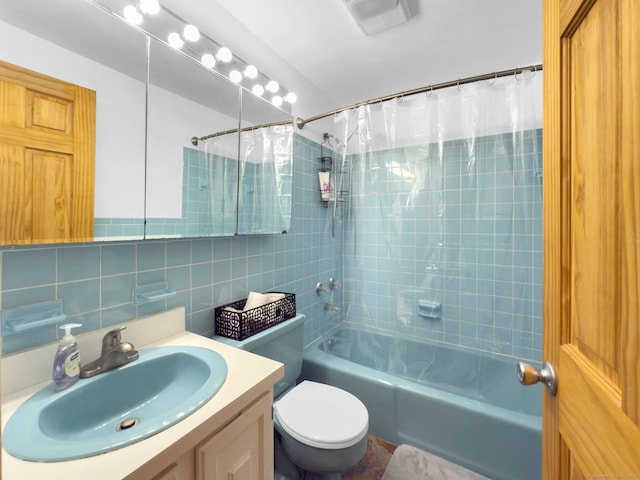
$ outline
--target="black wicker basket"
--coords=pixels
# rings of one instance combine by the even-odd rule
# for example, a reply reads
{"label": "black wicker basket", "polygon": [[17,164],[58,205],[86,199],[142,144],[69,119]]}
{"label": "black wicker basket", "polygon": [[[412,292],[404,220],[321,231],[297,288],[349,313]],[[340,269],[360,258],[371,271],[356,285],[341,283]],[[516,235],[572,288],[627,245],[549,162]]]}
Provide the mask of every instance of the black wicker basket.
{"label": "black wicker basket", "polygon": [[[224,309],[230,307],[237,310],[242,310],[246,304],[247,298],[220,306],[215,308],[215,334],[237,340],[243,340],[257,333],[277,324],[294,317],[296,314],[295,294],[289,293],[285,293],[283,298],[249,310],[236,312]],[[271,293],[281,293],[279,292],[268,292]]]}

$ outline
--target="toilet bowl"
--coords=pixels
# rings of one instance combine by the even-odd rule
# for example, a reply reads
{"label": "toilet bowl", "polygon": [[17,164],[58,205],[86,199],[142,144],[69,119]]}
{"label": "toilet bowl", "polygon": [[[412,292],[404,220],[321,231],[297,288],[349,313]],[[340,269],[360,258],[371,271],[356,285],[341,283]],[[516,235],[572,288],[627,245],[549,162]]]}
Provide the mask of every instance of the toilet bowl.
{"label": "toilet bowl", "polygon": [[339,478],[339,473],[359,462],[367,449],[368,413],[363,403],[353,395],[337,387],[309,381],[303,381],[276,401],[274,405],[274,426],[281,436],[282,445],[288,458],[302,469],[316,473],[332,473],[331,478]]}
{"label": "toilet bowl", "polygon": [[[305,315],[299,315],[241,341],[218,337],[213,337],[218,341],[282,362],[285,366],[284,378],[274,386],[274,402],[273,417],[276,434],[276,471],[281,460],[287,464],[283,466],[287,473],[281,476],[277,471],[276,478],[296,479],[298,467],[327,479],[340,479],[340,472],[358,463],[366,451],[368,427],[368,412],[365,406],[357,397],[342,389],[328,385],[305,380],[296,385],[296,381],[302,369],[303,355],[303,331]],[[284,452],[278,452],[280,444]]]}

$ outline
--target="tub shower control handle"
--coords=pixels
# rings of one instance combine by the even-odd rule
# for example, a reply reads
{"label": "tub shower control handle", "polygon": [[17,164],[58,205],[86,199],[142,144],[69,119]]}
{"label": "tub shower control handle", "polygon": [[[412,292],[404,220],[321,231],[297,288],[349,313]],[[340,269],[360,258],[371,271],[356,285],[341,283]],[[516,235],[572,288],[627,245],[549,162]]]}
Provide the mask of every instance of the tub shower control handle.
{"label": "tub shower control handle", "polygon": [[539,371],[534,367],[528,364],[522,362],[518,362],[517,367],[517,372],[518,378],[521,384],[526,386],[535,384],[540,382],[544,384],[549,394],[555,396],[557,391],[557,382],[555,370],[549,362],[544,362],[542,367]]}

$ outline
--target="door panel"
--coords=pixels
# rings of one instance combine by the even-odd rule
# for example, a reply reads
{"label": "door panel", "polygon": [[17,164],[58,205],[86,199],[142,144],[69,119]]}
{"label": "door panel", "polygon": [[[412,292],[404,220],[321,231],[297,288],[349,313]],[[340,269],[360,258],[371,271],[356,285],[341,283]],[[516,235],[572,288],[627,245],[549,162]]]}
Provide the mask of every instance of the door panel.
{"label": "door panel", "polygon": [[640,46],[640,2],[633,0],[547,0],[545,4],[544,33],[545,116],[544,175],[544,317],[544,356],[556,366],[559,384],[557,397],[545,396],[543,404],[543,471],[545,480],[595,478],[640,478],[639,378],[640,360],[639,348],[640,198]]}
{"label": "door panel", "polygon": [[0,244],[49,243],[75,241],[89,241],[93,239],[95,156],[95,92],[87,89],[5,63],[0,61],[0,213],[3,220],[0,224]]}

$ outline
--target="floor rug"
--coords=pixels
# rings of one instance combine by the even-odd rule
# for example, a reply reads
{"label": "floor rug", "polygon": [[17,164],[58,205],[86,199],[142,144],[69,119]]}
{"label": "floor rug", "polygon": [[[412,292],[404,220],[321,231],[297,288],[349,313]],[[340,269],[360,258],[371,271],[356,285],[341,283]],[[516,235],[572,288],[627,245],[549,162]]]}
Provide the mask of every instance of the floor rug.
{"label": "floor rug", "polygon": [[411,446],[403,444],[397,447],[394,452],[383,476],[381,480],[489,480],[487,477],[480,475],[460,466],[443,459],[439,457]]}

